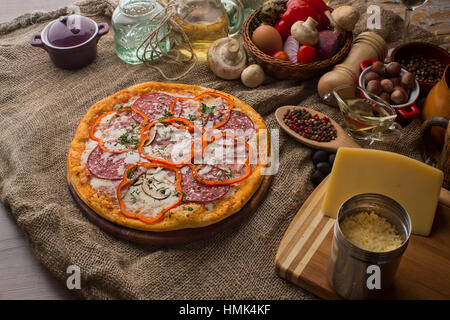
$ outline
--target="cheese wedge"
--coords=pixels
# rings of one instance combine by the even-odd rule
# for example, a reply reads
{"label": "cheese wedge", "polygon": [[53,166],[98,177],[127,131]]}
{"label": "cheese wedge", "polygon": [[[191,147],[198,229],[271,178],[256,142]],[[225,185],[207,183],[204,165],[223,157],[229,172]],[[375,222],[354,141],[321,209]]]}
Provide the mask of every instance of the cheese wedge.
{"label": "cheese wedge", "polygon": [[327,193],[322,206],[322,213],[335,219],[340,206],[347,200],[355,195],[365,193],[378,193],[390,197],[402,205],[409,215],[411,220],[413,233],[426,236],[430,233],[439,198],[440,191],[443,181],[443,172],[416,160],[394,153],[384,151],[355,148],[339,148],[335,160],[331,174]]}

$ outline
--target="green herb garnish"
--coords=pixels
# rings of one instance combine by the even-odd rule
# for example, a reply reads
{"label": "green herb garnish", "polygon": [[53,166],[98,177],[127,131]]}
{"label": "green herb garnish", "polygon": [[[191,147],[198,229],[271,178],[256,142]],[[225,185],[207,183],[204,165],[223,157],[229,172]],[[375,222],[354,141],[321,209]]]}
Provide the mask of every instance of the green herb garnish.
{"label": "green herb garnish", "polygon": [[202,103],[202,112],[206,114],[211,114],[213,113],[216,106],[214,106],[208,107],[206,104]]}

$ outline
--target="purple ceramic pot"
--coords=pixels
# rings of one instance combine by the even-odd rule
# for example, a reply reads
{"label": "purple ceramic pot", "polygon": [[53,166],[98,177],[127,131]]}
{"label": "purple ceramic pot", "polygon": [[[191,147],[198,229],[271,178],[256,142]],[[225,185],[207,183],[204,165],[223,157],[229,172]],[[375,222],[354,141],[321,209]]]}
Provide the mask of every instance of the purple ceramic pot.
{"label": "purple ceramic pot", "polygon": [[97,23],[89,18],[77,15],[73,15],[61,17],[49,23],[40,34],[34,34],[31,38],[30,42],[32,46],[40,47],[47,51],[52,61],[57,67],[67,69],[76,69],[86,66],[94,60],[97,54],[97,43],[100,37],[108,33],[109,27],[107,23]]}

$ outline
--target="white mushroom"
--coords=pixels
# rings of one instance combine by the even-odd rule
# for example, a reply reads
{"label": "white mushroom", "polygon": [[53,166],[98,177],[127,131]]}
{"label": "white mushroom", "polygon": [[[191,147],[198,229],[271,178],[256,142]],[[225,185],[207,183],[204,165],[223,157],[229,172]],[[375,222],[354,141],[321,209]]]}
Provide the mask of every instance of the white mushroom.
{"label": "white mushroom", "polygon": [[132,184],[135,186],[137,186],[142,185],[142,184],[145,180],[145,175],[143,174],[139,176],[137,180]]}
{"label": "white mushroom", "polygon": [[291,33],[292,37],[300,43],[303,44],[316,45],[319,40],[319,34],[316,28],[319,23],[309,16],[306,21],[298,21],[293,24],[291,28]]}
{"label": "white mushroom", "polygon": [[246,67],[247,57],[245,50],[240,44],[238,40],[231,38],[223,38],[215,41],[208,50],[207,58],[210,69],[215,75],[223,79],[228,80],[238,79],[245,68]]}
{"label": "white mushroom", "polygon": [[146,178],[142,185],[142,190],[148,195],[155,199],[160,200],[165,199],[170,196],[170,192],[169,188],[165,187],[158,187],[151,181],[147,179]]}
{"label": "white mushroom", "polygon": [[343,31],[353,31],[354,28],[360,17],[359,12],[352,6],[346,5],[337,8],[332,11],[331,14],[327,14],[328,18],[335,29],[339,29]]}
{"label": "white mushroom", "polygon": [[150,145],[153,141],[156,135],[156,131],[155,126],[152,126],[149,131],[149,135],[148,140],[144,143],[144,147]]}
{"label": "white mushroom", "polygon": [[256,64],[253,64],[244,69],[241,75],[241,80],[244,85],[250,88],[254,88],[257,87],[263,83],[265,77],[264,74],[262,67]]}

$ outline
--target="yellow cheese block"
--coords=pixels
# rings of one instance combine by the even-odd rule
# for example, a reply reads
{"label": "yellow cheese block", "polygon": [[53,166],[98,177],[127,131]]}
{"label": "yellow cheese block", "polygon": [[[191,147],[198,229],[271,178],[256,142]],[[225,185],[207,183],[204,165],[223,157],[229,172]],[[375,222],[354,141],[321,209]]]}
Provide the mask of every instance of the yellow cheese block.
{"label": "yellow cheese block", "polygon": [[439,198],[440,190],[443,180],[443,172],[416,160],[394,153],[384,151],[353,148],[339,148],[335,160],[331,174],[327,193],[322,206],[322,212],[329,217],[336,218],[340,206],[348,199],[355,195],[365,193],[377,193],[385,195],[399,202],[408,213],[411,220],[413,233],[426,236],[430,234],[433,221]]}

